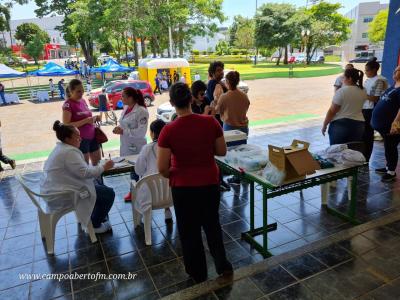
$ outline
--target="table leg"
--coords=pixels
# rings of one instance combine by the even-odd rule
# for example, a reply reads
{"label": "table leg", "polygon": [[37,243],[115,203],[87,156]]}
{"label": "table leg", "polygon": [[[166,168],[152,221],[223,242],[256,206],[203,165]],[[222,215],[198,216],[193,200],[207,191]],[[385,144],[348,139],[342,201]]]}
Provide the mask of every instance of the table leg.
{"label": "table leg", "polygon": [[320,189],[321,187],[321,201],[322,205],[327,205],[328,196],[329,188],[329,183],[323,183],[325,184],[321,184]]}
{"label": "table leg", "polygon": [[250,182],[250,231],[253,231],[254,229],[254,189],[255,187],[254,182]]}
{"label": "table leg", "polygon": [[263,187],[263,248],[265,253],[268,253],[268,227],[267,208],[267,192],[266,188]]}
{"label": "table leg", "polygon": [[351,219],[355,220],[356,209],[357,199],[357,182],[358,170],[355,170],[352,177],[351,176],[351,180],[348,184],[348,187],[350,187],[350,193],[349,198],[350,196],[349,210],[348,214]]}

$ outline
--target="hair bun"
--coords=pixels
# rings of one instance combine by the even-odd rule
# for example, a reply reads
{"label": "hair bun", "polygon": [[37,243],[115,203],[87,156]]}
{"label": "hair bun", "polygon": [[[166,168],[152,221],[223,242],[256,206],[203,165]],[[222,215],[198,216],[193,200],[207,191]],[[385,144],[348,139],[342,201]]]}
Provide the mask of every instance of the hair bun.
{"label": "hair bun", "polygon": [[375,62],[378,60],[377,57],[374,57],[370,59],[370,61]]}
{"label": "hair bun", "polygon": [[54,131],[58,131],[61,127],[62,123],[58,120],[56,121],[55,121],[53,125],[53,129]]}

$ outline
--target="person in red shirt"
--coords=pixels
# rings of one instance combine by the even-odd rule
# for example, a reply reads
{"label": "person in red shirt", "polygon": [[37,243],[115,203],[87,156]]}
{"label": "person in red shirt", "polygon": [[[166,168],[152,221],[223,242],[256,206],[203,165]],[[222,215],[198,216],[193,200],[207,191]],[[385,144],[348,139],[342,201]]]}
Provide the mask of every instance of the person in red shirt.
{"label": "person in red shirt", "polygon": [[158,168],[160,173],[169,180],[171,188],[179,235],[181,241],[186,272],[197,282],[201,282],[207,280],[207,265],[202,241],[201,228],[205,232],[209,248],[215,264],[217,273],[223,276],[232,276],[233,272],[232,265],[227,259],[223,243],[221,226],[219,220],[219,205],[220,201],[219,178],[219,170],[214,158],[215,155],[221,156],[225,155],[227,151],[222,129],[217,120],[213,116],[193,114],[191,109],[192,95],[187,84],[179,82],[171,86],[170,93],[170,102],[175,107],[178,118],[163,128],[158,140]]}

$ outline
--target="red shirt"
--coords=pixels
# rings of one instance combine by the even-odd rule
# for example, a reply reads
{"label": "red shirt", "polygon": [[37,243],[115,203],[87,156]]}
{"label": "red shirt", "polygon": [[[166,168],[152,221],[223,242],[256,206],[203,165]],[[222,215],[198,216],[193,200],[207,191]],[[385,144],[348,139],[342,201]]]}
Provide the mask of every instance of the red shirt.
{"label": "red shirt", "polygon": [[179,117],[174,121],[164,127],[158,139],[158,146],[164,148],[170,148],[172,155],[171,159],[170,178],[170,187],[192,187],[213,185],[219,183],[219,170],[214,159],[216,139],[222,136],[223,132],[221,127],[215,118],[211,116],[193,114],[183,117]]}
{"label": "red shirt", "polygon": [[[74,122],[79,121],[92,116],[92,112],[91,111],[87,105],[85,100],[83,99],[77,101],[70,100],[66,100],[63,105],[63,110],[65,110],[71,112],[71,122]],[[82,139],[94,139],[95,135],[95,128],[93,124],[85,124],[78,128]]]}

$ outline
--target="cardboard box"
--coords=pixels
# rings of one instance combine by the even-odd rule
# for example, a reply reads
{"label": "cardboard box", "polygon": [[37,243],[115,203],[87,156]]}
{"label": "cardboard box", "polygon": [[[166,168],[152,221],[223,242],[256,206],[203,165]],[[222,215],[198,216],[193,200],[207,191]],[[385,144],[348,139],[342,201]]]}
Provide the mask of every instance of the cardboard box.
{"label": "cardboard box", "polygon": [[306,142],[298,140],[293,140],[292,145],[285,147],[280,147],[269,145],[269,158],[270,162],[276,166],[280,170],[284,170],[286,173],[285,182],[294,180],[295,179],[301,179],[308,175],[315,173],[315,170],[320,169],[318,162],[314,159],[308,150],[310,144]]}

